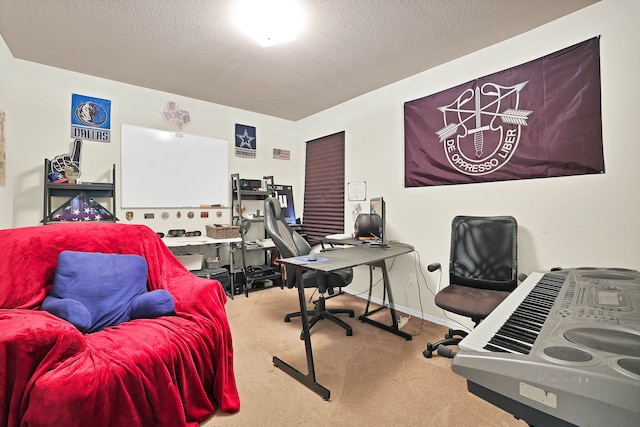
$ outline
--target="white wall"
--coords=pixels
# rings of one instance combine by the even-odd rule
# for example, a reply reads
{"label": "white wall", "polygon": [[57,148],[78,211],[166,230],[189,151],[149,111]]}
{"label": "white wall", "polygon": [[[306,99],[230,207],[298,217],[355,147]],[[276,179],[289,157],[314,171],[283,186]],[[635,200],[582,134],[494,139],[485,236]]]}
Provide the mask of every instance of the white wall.
{"label": "white wall", "polygon": [[[10,121],[12,117],[11,106],[12,108],[12,95],[11,90],[13,78],[12,66],[13,62],[11,55],[3,39],[0,36],[0,110],[4,111],[6,119]],[[12,227],[13,218],[13,201],[12,180],[9,174],[11,170],[6,171],[6,182],[4,186],[0,184],[0,229]],[[6,159],[10,160],[12,153],[14,152],[13,147],[9,142],[11,135],[11,129],[8,123],[5,127],[6,155]]]}
{"label": "white wall", "polygon": [[[429,289],[435,290],[438,275],[426,272],[425,266],[432,262],[448,263],[450,221],[457,214],[482,215],[513,215],[519,221],[519,270],[524,273],[547,270],[552,267],[603,266],[640,269],[640,172],[637,166],[640,156],[638,108],[640,56],[640,2],[606,0],[547,25],[360,97],[298,122],[298,140],[308,140],[343,130],[346,134],[346,181],[367,181],[367,196],[384,196],[387,204],[389,238],[415,245]],[[601,61],[605,174],[490,183],[404,189],[404,149],[403,102],[433,94],[481,76],[487,75],[545,55],[601,34]],[[412,256],[404,256],[395,262],[391,275],[396,291],[394,300],[414,313],[420,313],[418,288],[407,285],[410,273],[415,273]],[[434,307],[433,296],[421,287],[421,301],[428,316],[442,317],[442,311]],[[364,291],[368,276],[363,271],[348,289],[352,292]],[[350,217],[350,201],[344,214]]]}
{"label": "white wall", "polygon": [[[15,185],[15,196],[13,203],[13,227],[37,225],[42,218],[43,180],[43,159],[69,152],[72,139],[70,135],[70,116],[71,94],[76,93],[111,100],[111,143],[87,141],[83,142],[82,161],[82,181],[111,182],[111,165],[115,163],[118,171],[120,160],[120,133],[121,123],[177,132],[177,128],[167,123],[160,114],[168,101],[175,101],[181,109],[189,112],[191,121],[182,129],[184,133],[229,140],[229,172],[239,172],[244,178],[261,179],[263,175],[273,175],[277,183],[295,185],[295,190],[303,194],[299,182],[300,171],[292,164],[300,164],[300,158],[304,156],[303,148],[293,140],[293,122],[210,103],[58,69],[20,60],[13,60],[15,91],[10,124],[13,131],[9,142],[18,147],[9,159]],[[133,222],[145,223],[157,231],[167,232],[171,228],[183,228],[188,231],[199,230],[203,231],[206,223],[229,223],[229,210],[222,210],[223,218],[216,218],[216,210],[209,211],[209,219],[200,220],[200,209],[131,209],[134,213]],[[257,127],[258,150],[256,159],[236,158],[234,152],[235,122]],[[291,161],[272,159],[272,148],[280,148],[292,150]],[[117,217],[124,222],[128,222],[117,198]],[[144,220],[144,213],[155,213],[155,220]],[[160,218],[163,211],[170,213],[170,219],[165,221]],[[194,211],[196,219],[187,219],[188,210]],[[210,184],[228,186],[230,182],[226,182]],[[117,190],[121,188],[117,172]],[[175,218],[178,211],[182,213],[181,219]],[[170,174],[172,171],[157,171]]]}
{"label": "white wall", "polygon": [[[253,113],[12,59],[2,41],[0,47],[0,104],[7,114],[7,142],[9,146],[8,187],[0,187],[0,227],[37,225],[42,215],[42,160],[68,151],[71,141],[69,128],[71,92],[112,100],[112,143],[85,142],[82,167],[84,181],[108,181],[111,163],[119,163],[120,124],[124,123],[164,130],[176,130],[158,114],[170,100],[191,113],[191,123],[182,131],[193,134],[228,139],[233,146],[235,122],[257,127],[259,145],[257,160],[237,159],[230,152],[230,171],[252,179],[274,174],[278,183],[293,185],[298,216],[303,210],[304,142],[340,131],[346,131],[346,181],[367,181],[367,196],[384,196],[387,202],[389,237],[415,245],[415,256],[403,256],[394,262],[391,273],[397,303],[409,311],[440,322],[446,322],[424,285],[434,290],[438,276],[424,272],[426,264],[437,261],[447,265],[450,221],[457,214],[489,215],[506,214],[515,216],[519,222],[520,272],[543,271],[555,266],[607,266],[640,269],[640,174],[638,170],[640,122],[636,118],[636,98],[640,93],[637,71],[640,67],[640,40],[636,24],[640,19],[640,3],[633,0],[606,0],[527,33],[365,95],[295,123]],[[597,175],[437,187],[403,188],[403,103],[551,53],[597,35],[601,35],[602,86],[605,174]],[[146,210],[137,210],[134,221],[148,224],[159,232],[170,228],[201,229],[207,221],[174,218],[175,210],[168,210],[173,220],[161,221],[159,209],[153,222],[141,219]],[[359,267],[351,292],[365,291],[368,273]],[[290,162],[271,159],[272,147],[292,150]],[[345,202],[346,232],[351,232],[351,202]],[[420,276],[420,288],[407,285],[410,272]],[[118,205],[118,217],[127,223]],[[228,222],[227,211],[221,222]]]}

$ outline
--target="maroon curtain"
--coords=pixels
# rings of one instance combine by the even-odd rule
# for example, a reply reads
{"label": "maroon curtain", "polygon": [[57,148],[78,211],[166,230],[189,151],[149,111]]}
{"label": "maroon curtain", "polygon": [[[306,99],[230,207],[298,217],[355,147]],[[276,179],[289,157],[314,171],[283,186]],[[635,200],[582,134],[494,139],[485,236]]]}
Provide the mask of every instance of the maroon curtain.
{"label": "maroon curtain", "polygon": [[309,241],[313,244],[318,242],[327,235],[344,233],[344,193],[345,183],[344,178],[345,158],[344,154],[345,146],[345,132],[338,133],[307,142],[306,149],[305,181],[304,198],[303,227]]}
{"label": "maroon curtain", "polygon": [[413,187],[604,173],[601,108],[599,41],[597,37],[538,59],[458,86],[432,95],[405,103],[405,187]]}

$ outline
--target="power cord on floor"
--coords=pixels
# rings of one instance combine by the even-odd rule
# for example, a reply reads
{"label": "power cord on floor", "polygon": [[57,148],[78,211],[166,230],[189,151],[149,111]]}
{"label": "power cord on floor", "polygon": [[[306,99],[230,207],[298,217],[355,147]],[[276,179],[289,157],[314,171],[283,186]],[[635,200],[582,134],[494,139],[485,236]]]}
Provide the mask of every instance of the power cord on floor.
{"label": "power cord on floor", "polygon": [[[427,291],[435,298],[436,294],[428,285],[428,281],[423,269],[419,251],[415,250],[413,251],[414,257],[414,270],[416,273],[416,278],[417,282],[416,285],[418,292],[418,300],[420,308],[420,312],[421,322],[418,331],[414,334],[410,334],[413,336],[419,335],[422,331],[425,323],[420,281],[420,277]],[[469,330],[469,327],[463,324],[459,321],[449,316],[445,310],[442,310],[443,316],[445,318],[457,325],[460,329]],[[408,316],[400,316],[399,323],[402,322],[402,326],[406,325],[412,316],[407,312]],[[409,299],[408,292],[411,285],[410,281],[405,288],[405,299],[408,303]],[[442,279],[442,269],[440,269],[438,280],[439,284]]]}

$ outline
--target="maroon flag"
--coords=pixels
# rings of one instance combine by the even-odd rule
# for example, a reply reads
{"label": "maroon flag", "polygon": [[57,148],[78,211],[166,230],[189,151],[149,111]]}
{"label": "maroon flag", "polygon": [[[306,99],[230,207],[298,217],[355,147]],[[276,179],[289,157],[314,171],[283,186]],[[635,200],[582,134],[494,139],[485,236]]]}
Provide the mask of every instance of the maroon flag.
{"label": "maroon flag", "polygon": [[405,103],[405,187],[413,187],[604,173],[602,138],[599,45],[599,38],[594,38],[527,63],[466,83],[439,93]]}

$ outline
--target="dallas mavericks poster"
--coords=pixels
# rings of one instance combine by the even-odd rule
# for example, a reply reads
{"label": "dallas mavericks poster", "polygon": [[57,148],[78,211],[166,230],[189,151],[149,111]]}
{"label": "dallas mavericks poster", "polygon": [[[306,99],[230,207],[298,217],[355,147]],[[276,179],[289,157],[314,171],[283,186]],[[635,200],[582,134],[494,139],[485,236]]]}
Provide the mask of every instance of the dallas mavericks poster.
{"label": "dallas mavericks poster", "polygon": [[87,140],[103,142],[110,142],[110,113],[111,101],[77,94],[72,94],[71,119],[71,137],[75,139]]}

